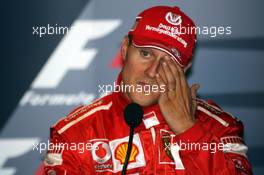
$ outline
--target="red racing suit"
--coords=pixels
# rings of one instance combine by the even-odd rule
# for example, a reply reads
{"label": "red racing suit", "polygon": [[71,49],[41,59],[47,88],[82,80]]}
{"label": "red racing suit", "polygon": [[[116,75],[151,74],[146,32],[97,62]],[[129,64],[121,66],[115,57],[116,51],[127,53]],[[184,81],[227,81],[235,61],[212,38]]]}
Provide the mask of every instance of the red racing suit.
{"label": "red racing suit", "polygon": [[[242,139],[243,129],[242,123],[221,109],[211,101],[206,102],[197,98],[196,122],[192,127],[183,133],[179,134],[173,133],[164,120],[158,105],[145,107],[143,121],[135,130],[132,149],[127,171],[127,174],[140,175],[148,175],[152,174],[159,175],[183,174],[188,175],[248,175],[252,174],[251,167],[246,155],[247,147]],[[55,175],[89,175],[100,174],[104,175],[115,174],[121,174],[123,164],[125,159],[129,132],[129,128],[124,120],[123,113],[124,109],[129,102],[121,92],[113,92],[113,93],[98,100],[87,106],[79,107],[64,118],[51,127],[51,146],[44,161],[46,174]]]}

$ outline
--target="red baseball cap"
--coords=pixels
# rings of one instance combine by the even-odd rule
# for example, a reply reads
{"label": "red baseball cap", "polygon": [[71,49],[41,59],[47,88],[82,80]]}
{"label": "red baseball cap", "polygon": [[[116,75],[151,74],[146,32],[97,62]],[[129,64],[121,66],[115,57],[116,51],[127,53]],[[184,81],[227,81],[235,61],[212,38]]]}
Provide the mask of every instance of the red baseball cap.
{"label": "red baseball cap", "polygon": [[149,47],[156,48],[165,52],[169,54],[180,66],[184,68],[189,66],[193,54],[193,50],[195,46],[196,39],[195,26],[194,22],[177,7],[161,6],[156,6],[145,10],[138,15],[134,25],[128,34],[133,36],[132,43],[134,45],[137,47]]}

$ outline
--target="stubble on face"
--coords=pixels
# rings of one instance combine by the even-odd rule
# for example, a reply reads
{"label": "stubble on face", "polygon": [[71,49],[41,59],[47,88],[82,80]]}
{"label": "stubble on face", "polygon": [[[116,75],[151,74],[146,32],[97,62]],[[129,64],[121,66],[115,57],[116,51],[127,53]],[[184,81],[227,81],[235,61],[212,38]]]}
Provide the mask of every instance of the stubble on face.
{"label": "stubble on face", "polygon": [[[138,50],[135,48],[129,47],[126,54],[126,58],[124,61],[124,65],[122,69],[122,73],[123,83],[125,85],[131,85],[135,87],[137,86],[141,86],[146,89],[150,88],[154,85],[158,86],[157,85],[156,79],[148,77],[145,73],[146,67],[146,66],[140,59],[138,56]],[[143,106],[149,106],[157,103],[158,101],[159,96],[159,92],[153,92],[151,88],[148,94],[144,91],[138,92],[140,91],[130,91],[124,92],[125,96],[132,101],[137,103]]]}

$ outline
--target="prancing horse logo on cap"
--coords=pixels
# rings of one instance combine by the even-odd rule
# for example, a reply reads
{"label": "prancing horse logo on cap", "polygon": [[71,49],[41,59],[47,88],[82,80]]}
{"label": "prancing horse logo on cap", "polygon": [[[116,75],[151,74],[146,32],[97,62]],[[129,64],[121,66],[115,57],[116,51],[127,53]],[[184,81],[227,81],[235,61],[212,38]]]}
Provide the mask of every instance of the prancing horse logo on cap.
{"label": "prancing horse logo on cap", "polygon": [[165,15],[167,16],[165,17],[167,21],[168,22],[173,25],[178,25],[182,23],[182,19],[180,15],[175,14],[171,12],[169,12]]}

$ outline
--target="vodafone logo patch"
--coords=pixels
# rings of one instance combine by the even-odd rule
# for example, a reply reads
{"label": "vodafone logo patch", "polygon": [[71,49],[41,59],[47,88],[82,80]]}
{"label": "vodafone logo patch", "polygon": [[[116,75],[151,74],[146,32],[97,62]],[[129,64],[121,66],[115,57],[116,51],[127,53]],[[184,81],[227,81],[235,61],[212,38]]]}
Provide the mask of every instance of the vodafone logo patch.
{"label": "vodafone logo patch", "polygon": [[97,161],[95,162],[102,164],[100,163],[104,163],[106,162],[111,158],[111,154],[109,146],[107,143],[100,141],[94,143],[94,147],[96,147],[99,149],[94,149],[92,150],[92,154],[93,160]]}

